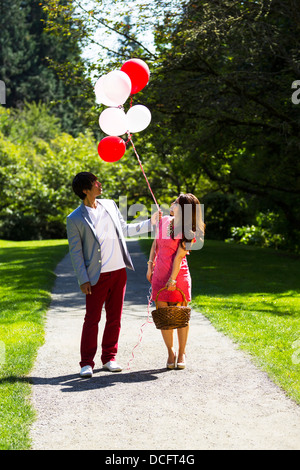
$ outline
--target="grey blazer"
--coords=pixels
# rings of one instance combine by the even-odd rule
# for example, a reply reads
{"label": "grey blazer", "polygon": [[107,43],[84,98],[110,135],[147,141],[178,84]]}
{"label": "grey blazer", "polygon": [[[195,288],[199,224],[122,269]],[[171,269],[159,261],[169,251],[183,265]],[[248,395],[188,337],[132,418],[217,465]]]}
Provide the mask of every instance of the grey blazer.
{"label": "grey blazer", "polygon": [[[69,245],[69,249],[72,263],[79,285],[89,282],[94,285],[98,282],[101,271],[102,257],[100,243],[97,237],[96,232],[83,202],[79,207],[72,212],[67,218],[67,233]],[[134,270],[133,264],[124,238],[151,231],[151,219],[138,223],[126,224],[116,204],[113,200],[105,199],[96,199],[97,203],[102,205],[111,217],[116,229],[116,232],[125,264],[127,268]]]}

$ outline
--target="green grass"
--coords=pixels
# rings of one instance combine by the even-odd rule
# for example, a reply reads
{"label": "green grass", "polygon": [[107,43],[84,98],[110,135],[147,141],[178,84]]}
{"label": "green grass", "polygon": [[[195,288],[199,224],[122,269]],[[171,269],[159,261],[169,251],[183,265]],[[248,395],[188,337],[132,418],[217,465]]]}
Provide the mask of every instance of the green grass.
{"label": "green grass", "polygon": [[[188,260],[192,278],[192,306],[207,317],[217,329],[227,335],[244,350],[250,353],[253,361],[270,376],[272,380],[284,389],[291,398],[300,404],[300,258],[277,251],[214,241],[206,241],[202,249],[191,253]],[[151,240],[141,240],[142,248],[146,251],[150,249]]]}
{"label": "green grass", "polygon": [[51,292],[55,278],[54,270],[58,262],[67,251],[67,241],[62,240],[19,242],[0,241],[0,387],[0,450],[18,450],[30,448],[30,440],[29,436],[30,426],[34,418],[34,413],[29,400],[31,388],[26,378],[32,367],[39,347],[43,344],[45,314],[50,304]]}

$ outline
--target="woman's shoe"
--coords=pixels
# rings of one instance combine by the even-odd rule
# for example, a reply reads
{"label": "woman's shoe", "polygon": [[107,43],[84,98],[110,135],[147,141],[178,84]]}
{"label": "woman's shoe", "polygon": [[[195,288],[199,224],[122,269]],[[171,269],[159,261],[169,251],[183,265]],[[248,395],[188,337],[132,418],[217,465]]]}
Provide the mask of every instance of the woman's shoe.
{"label": "woman's shoe", "polygon": [[186,365],[185,359],[185,355],[184,354],[184,358],[182,362],[177,362],[177,368],[180,369],[184,369]]}
{"label": "woman's shoe", "polygon": [[173,369],[175,368],[176,360],[176,355],[174,352],[174,362],[170,363],[167,363],[167,369]]}

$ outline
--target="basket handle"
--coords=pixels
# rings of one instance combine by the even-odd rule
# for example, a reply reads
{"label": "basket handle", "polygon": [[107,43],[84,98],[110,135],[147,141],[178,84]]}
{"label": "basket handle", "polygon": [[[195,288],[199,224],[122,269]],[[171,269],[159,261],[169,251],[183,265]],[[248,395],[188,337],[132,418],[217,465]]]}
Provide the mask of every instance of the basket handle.
{"label": "basket handle", "polygon": [[[183,291],[177,287],[176,288],[175,290],[179,291],[181,294],[183,298],[183,302],[184,306],[187,306],[187,303],[185,295]],[[167,290],[167,287],[164,287],[158,291],[156,298],[155,303],[157,302],[158,296],[163,290]]]}

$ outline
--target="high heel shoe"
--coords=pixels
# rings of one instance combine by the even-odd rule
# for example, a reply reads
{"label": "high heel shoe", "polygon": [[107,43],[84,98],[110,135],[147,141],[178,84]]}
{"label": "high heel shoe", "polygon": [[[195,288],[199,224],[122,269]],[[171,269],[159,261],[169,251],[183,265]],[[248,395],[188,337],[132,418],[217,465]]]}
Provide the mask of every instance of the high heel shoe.
{"label": "high heel shoe", "polygon": [[185,369],[186,365],[185,358],[185,354],[182,356],[184,357],[182,362],[177,362],[177,368],[180,369]]}
{"label": "high heel shoe", "polygon": [[175,368],[176,360],[176,355],[174,352],[174,362],[170,363],[167,362],[167,366],[166,364],[167,369],[173,369]]}

